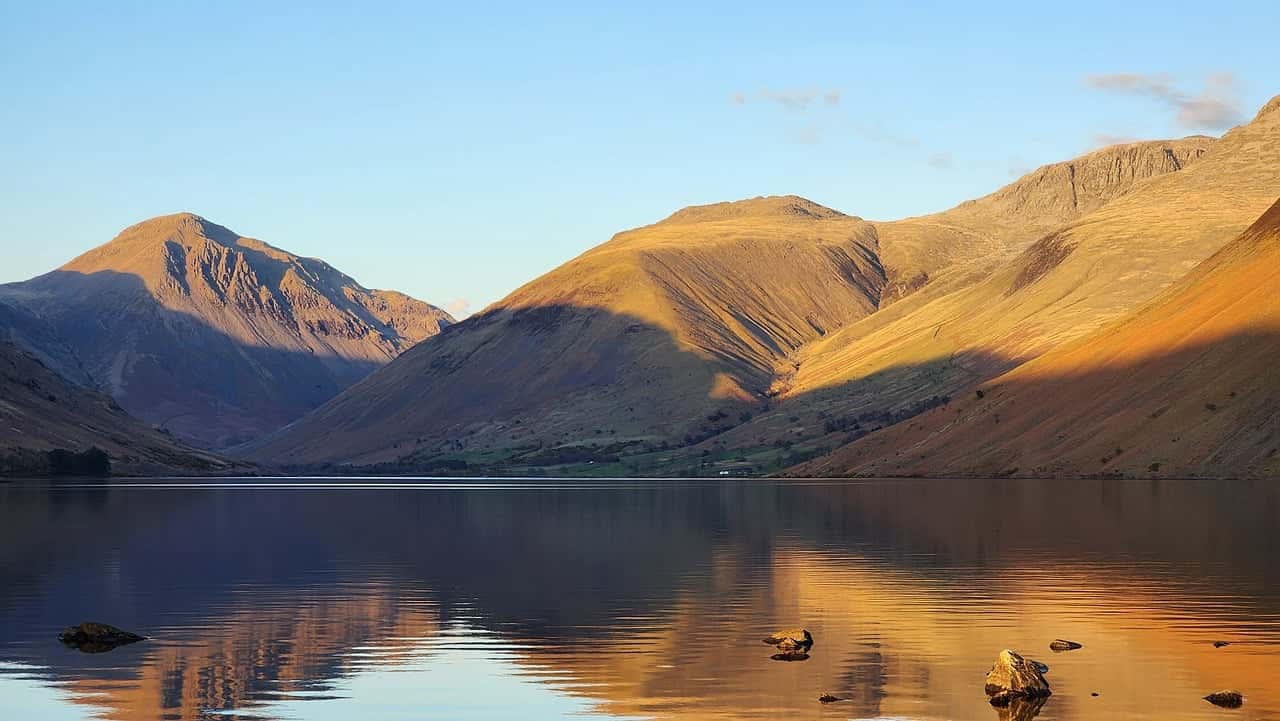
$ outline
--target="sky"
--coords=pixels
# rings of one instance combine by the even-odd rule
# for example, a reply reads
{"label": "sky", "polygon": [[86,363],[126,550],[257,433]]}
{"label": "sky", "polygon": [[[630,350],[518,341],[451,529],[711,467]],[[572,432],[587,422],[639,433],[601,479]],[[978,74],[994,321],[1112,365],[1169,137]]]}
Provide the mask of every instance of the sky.
{"label": "sky", "polygon": [[42,3],[0,3],[0,283],[45,273],[148,216],[187,211],[299,254],[322,258],[369,287],[398,289],[464,316],[626,228],[648,224],[688,205],[774,194],[798,194],[850,214],[880,221],[936,211],[994,190],[1026,171],[1114,141],[1219,133],[1249,118],[1280,89],[1280,3],[691,3],[393,3]]}

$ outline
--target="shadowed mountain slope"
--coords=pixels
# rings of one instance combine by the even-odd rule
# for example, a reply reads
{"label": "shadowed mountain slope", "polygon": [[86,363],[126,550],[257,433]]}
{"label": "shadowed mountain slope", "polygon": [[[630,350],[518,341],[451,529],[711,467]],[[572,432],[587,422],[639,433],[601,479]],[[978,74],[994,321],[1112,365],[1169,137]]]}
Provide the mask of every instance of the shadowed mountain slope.
{"label": "shadowed mountain slope", "polygon": [[446,312],[398,293],[366,289],[320,260],[298,257],[259,241],[243,237],[190,213],[158,217],[130,227],[110,242],[41,277],[0,288],[0,296],[42,318],[78,356],[89,376],[137,417],[206,447],[220,447],[257,437],[306,413],[416,342],[451,322]]}
{"label": "shadowed mountain slope", "polygon": [[867,437],[824,458],[793,470],[798,474],[1027,475],[1152,474],[1280,477],[1280,377],[1275,366],[1280,354],[1280,205],[1279,201],[1237,239],[1197,267],[1187,277],[1135,314],[1084,340],[1062,347],[995,379],[949,406]]}
{"label": "shadowed mountain slope", "polygon": [[219,473],[241,468],[211,454],[190,448],[132,418],[106,395],[69,382],[13,343],[0,340],[0,475],[42,474],[49,472],[46,453],[55,449],[80,453],[94,446],[108,453],[113,473]]}
{"label": "shadowed mountain slope", "polygon": [[541,453],[556,446],[681,443],[716,431],[762,401],[782,361],[804,343],[875,311],[885,276],[877,258],[874,228],[865,222],[796,197],[775,197],[685,209],[656,224],[623,233],[523,287],[490,308],[417,347],[310,416],[282,431],[255,450],[254,457],[293,462],[340,461],[363,463],[449,454],[504,452]]}
{"label": "shadowed mountain slope", "polygon": [[84,367],[74,349],[61,338],[49,323],[20,305],[7,302],[0,296],[0,341],[6,341],[35,357],[45,366],[71,382],[95,389],[97,385]]}

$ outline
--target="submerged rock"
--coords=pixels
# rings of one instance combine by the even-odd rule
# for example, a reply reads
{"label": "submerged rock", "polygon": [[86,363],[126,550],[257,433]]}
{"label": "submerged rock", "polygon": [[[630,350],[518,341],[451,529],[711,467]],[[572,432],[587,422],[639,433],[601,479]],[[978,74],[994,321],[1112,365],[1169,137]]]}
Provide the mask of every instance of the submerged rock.
{"label": "submerged rock", "polygon": [[1224,647],[1230,645],[1230,642],[1221,640],[1213,642],[1213,646],[1216,648]]}
{"label": "submerged rock", "polygon": [[1006,705],[1016,698],[1042,698],[1051,695],[1051,690],[1043,675],[1047,669],[1046,665],[1025,658],[1010,650],[1006,649],[1001,651],[995,663],[986,676],[985,691],[995,705]]}
{"label": "submerged rock", "polygon": [[809,654],[801,649],[796,651],[786,651],[775,654],[770,657],[772,660],[789,662],[796,661],[804,661],[810,658]]}
{"label": "submerged rock", "polygon": [[1050,649],[1055,652],[1062,652],[1080,649],[1084,646],[1079,643],[1062,639],[1056,639],[1049,644]]}
{"label": "submerged rock", "polygon": [[827,704],[845,700],[841,698],[827,693],[825,693],[817,699],[823,704]]}
{"label": "submerged rock", "polygon": [[121,646],[144,640],[144,637],[106,624],[94,622],[86,622],[77,626],[69,627],[58,635],[58,640],[68,646],[86,653],[99,653],[109,651]]}
{"label": "submerged rock", "polygon": [[807,651],[814,643],[813,637],[807,629],[788,629],[775,632],[763,639],[764,643],[775,646],[784,653],[800,651]]}
{"label": "submerged rock", "polygon": [[1215,705],[1226,708],[1240,708],[1243,704],[1244,698],[1241,692],[1233,690],[1223,690],[1206,695],[1203,699]]}

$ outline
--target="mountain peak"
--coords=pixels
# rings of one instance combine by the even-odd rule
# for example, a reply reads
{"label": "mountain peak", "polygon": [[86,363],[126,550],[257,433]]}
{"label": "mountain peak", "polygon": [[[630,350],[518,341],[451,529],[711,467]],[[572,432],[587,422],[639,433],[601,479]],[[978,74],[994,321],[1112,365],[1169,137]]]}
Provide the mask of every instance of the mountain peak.
{"label": "mountain peak", "polygon": [[1280,109],[1280,95],[1277,95],[1263,105],[1256,115],[1254,119],[1256,121],[1267,115],[1272,113]]}
{"label": "mountain peak", "polygon": [[112,392],[126,409],[146,422],[161,424],[189,441],[210,447],[225,447],[273,430],[311,410],[418,341],[436,333],[453,321],[444,311],[407,296],[368,289],[321,260],[300,257],[256,239],[245,238],[194,213],[184,212],[151,218],[126,228],[113,239],[51,272],[10,288],[78,350],[94,383]]}
{"label": "mountain peak", "polygon": [[793,195],[783,196],[758,196],[754,198],[687,207],[676,212],[661,222],[669,224],[711,222],[747,218],[764,218],[769,217],[782,218],[811,219],[844,218],[849,216],[801,197]]}
{"label": "mountain peak", "polygon": [[226,227],[216,224],[197,214],[185,211],[150,218],[129,226],[123,230],[104,247],[116,245],[134,245],[150,243],[158,244],[168,240],[193,239],[207,239],[223,244],[234,244],[239,236]]}

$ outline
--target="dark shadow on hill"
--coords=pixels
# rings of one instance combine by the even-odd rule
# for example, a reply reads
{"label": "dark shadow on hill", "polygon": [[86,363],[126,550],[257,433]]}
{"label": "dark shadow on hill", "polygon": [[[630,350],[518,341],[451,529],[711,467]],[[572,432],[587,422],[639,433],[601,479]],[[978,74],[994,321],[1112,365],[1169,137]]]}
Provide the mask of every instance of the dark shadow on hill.
{"label": "dark shadow on hill", "polygon": [[1275,358],[1280,356],[1280,333],[1251,332],[1097,368],[1048,376],[1030,373],[974,383],[950,403],[878,433],[857,439],[828,459],[790,470],[797,475],[1152,478],[1157,477],[1280,478],[1280,379],[1273,371]]}
{"label": "dark shadow on hill", "polygon": [[100,477],[109,474],[220,474],[252,471],[248,464],[236,463],[183,444],[128,415],[113,399],[98,391],[73,384],[15,344],[0,339],[0,426],[7,430],[0,437],[0,476],[15,478],[42,477]]}
{"label": "dark shadow on hill", "polygon": [[224,448],[270,432],[311,411],[376,368],[381,364],[241,342],[193,315],[162,307],[148,292],[141,278],[132,274],[104,271],[86,275],[69,271],[55,271],[30,281],[1,288],[0,293],[22,302],[54,329],[60,342],[72,348],[98,388],[109,389],[128,413],[189,443],[206,448]]}
{"label": "dark shadow on hill", "polygon": [[[634,317],[591,307],[552,305],[491,310],[444,329],[307,417],[272,436],[235,450],[247,458],[273,465],[293,464],[295,471],[346,472],[348,459],[369,455],[359,473],[485,473],[505,465],[542,466],[608,463],[624,455],[693,444],[727,430],[760,404],[767,404],[765,379],[743,371],[741,361],[730,352],[711,358],[679,344],[668,331]],[[306,462],[315,457],[331,459],[327,465]]]}

